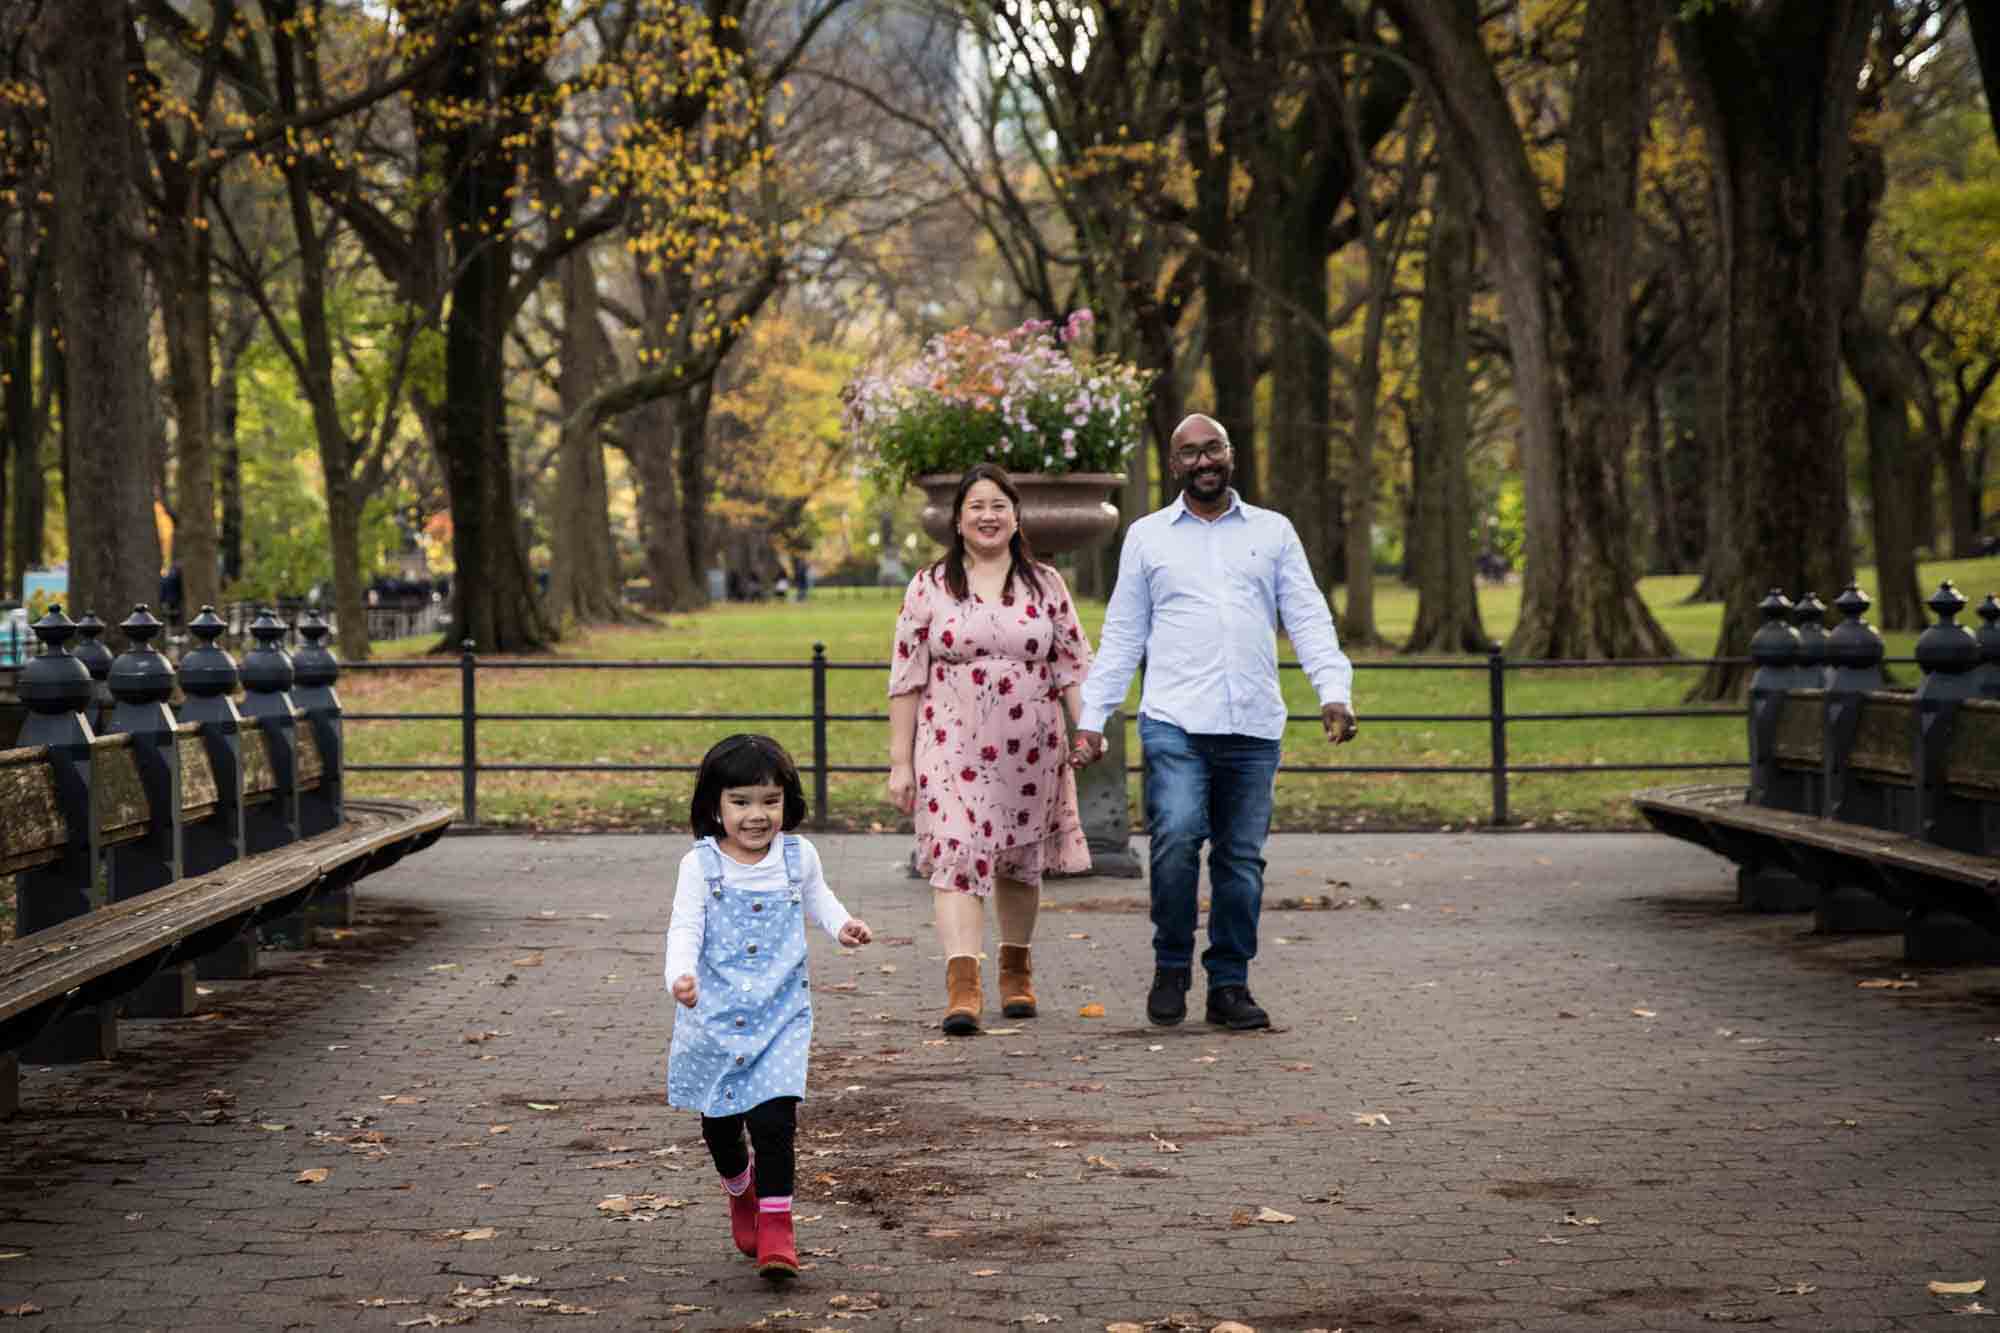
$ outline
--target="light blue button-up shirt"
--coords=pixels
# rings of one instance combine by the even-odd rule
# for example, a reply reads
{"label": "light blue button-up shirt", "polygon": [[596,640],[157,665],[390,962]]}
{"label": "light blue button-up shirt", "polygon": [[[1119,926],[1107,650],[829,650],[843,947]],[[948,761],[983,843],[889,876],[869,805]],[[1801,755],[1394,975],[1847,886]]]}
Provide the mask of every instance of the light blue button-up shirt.
{"label": "light blue button-up shirt", "polygon": [[1301,541],[1284,515],[1243,503],[1232,488],[1229,509],[1210,522],[1189,511],[1183,498],[1134,522],[1128,530],[1092,669],[1081,691],[1080,730],[1101,731],[1108,715],[1121,703],[1142,656],[1147,665],[1139,712],[1192,733],[1282,738],[1287,712],[1279,687],[1275,629],[1282,622],[1322,706],[1351,701],[1352,666],[1341,650],[1326,599],[1315,584]]}

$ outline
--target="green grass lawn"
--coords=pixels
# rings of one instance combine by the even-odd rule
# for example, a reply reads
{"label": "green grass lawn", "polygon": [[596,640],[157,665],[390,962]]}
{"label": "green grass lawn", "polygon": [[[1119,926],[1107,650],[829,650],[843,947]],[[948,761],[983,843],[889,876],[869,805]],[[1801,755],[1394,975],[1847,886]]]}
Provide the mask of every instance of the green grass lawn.
{"label": "green grass lawn", "polygon": [[[886,765],[885,666],[898,592],[845,590],[802,604],[729,605],[651,625],[594,630],[563,644],[553,661],[693,661],[735,665],[697,670],[482,668],[478,675],[480,764],[694,764],[714,741],[735,730],[763,730],[810,763],[809,721],[565,721],[575,714],[810,714],[812,645],[827,645],[829,712],[869,717],[828,725],[828,762],[836,767]],[[1353,770],[1400,765],[1485,767],[1490,763],[1487,677],[1483,658],[1421,659],[1464,664],[1469,670],[1398,670],[1408,660],[1386,650],[1356,653],[1355,701],[1364,723],[1361,741],[1334,752],[1313,724],[1293,724],[1285,739],[1286,761],[1349,771],[1280,776],[1276,822],[1286,829],[1463,827],[1488,820],[1492,787],[1488,774],[1382,774]],[[478,799],[481,823],[544,828],[682,829],[693,775],[598,770],[553,773],[481,772]],[[1743,761],[1745,728],[1739,711],[1720,717],[1512,721],[1506,734],[1510,766]],[[1508,713],[1570,713],[1678,707],[1699,666],[1522,670],[1506,675]],[[1514,773],[1508,786],[1511,821],[1529,827],[1634,827],[1628,794],[1638,788],[1708,773]],[[349,713],[457,712],[460,686],[455,670],[350,671],[339,687]],[[457,763],[461,749],[458,721],[354,721],[347,728],[350,759],[356,763]],[[1698,660],[1712,650],[1721,608],[1684,603],[1692,578],[1646,579],[1641,591],[1685,654]],[[834,773],[829,782],[830,817],[842,827],[893,829],[904,825],[884,798],[880,774]],[[372,795],[422,795],[457,805],[461,778],[451,774],[355,773],[350,789]],[[1413,591],[1386,583],[1378,588],[1378,627],[1392,643],[1407,634],[1416,609]],[[2000,561],[1928,564],[1925,586],[1950,576],[1971,596],[2000,584]],[[1519,611],[1517,587],[1481,589],[1487,632],[1504,639]],[[1316,713],[1316,704],[1301,672],[1282,677],[1292,712]],[[377,645],[377,659],[415,656],[431,644],[425,640]],[[1468,722],[1396,721],[1418,714],[1478,714]],[[1104,607],[1085,603],[1081,617],[1094,640]],[[1890,635],[1890,656],[1909,656],[1915,635]],[[1735,780],[1741,770],[1720,769],[1714,780]],[[751,669],[751,662],[788,664],[785,669]],[[487,714],[535,715],[498,721]]]}

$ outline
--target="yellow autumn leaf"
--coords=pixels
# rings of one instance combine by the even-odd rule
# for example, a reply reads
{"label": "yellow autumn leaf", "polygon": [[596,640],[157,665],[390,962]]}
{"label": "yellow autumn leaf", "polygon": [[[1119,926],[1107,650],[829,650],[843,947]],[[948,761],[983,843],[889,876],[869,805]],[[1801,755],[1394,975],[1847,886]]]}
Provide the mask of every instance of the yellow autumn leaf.
{"label": "yellow autumn leaf", "polygon": [[1984,1279],[1959,1282],[1930,1281],[1927,1289],[1934,1295],[1977,1295],[1983,1293],[1987,1284]]}
{"label": "yellow autumn leaf", "polygon": [[1094,1002],[1082,1006],[1078,1012],[1078,1016],[1084,1018],[1103,1018],[1106,1012],[1104,1005],[1100,1003]]}
{"label": "yellow autumn leaf", "polygon": [[295,1178],[295,1183],[315,1184],[322,1183],[329,1178],[330,1172],[328,1168],[319,1167],[302,1170]]}

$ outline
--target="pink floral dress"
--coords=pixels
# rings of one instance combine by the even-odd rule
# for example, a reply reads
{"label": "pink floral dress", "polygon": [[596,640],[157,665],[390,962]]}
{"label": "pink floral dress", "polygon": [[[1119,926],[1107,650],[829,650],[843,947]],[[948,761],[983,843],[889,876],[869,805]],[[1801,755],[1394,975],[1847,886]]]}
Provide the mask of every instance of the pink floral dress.
{"label": "pink floral dress", "polygon": [[1091,863],[1079,816],[1074,776],[1066,764],[1062,690],[1083,682],[1092,656],[1062,579],[1052,567],[1036,566],[1043,590],[1035,596],[1016,579],[1000,602],[954,598],[936,566],[921,571],[910,583],[898,621],[888,694],[919,693],[915,746],[917,867],[938,888],[988,895],[997,876],[1037,886],[1045,870],[1082,873]]}

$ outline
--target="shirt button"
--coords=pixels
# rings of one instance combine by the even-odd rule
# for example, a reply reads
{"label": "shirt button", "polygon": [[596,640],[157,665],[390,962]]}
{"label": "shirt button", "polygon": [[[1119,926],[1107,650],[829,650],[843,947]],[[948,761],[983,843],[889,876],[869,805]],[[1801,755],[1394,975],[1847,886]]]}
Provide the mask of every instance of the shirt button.
{"label": "shirt button", "polygon": [[740,1055],[735,1057],[734,1063],[738,1066],[742,1066],[745,1062],[745,1057]]}
{"label": "shirt button", "polygon": [[723,896],[720,889],[713,889],[711,892],[713,898],[720,900]]}
{"label": "shirt button", "polygon": [[758,952],[758,947],[755,943],[748,946],[747,953],[754,955]]}
{"label": "shirt button", "polygon": [[760,913],[763,909],[763,903],[754,903],[751,909],[754,913]]}
{"label": "shirt button", "polygon": [[734,1021],[734,1025],[739,1028],[745,1027],[746,1020],[742,1017],[737,1017]]}

